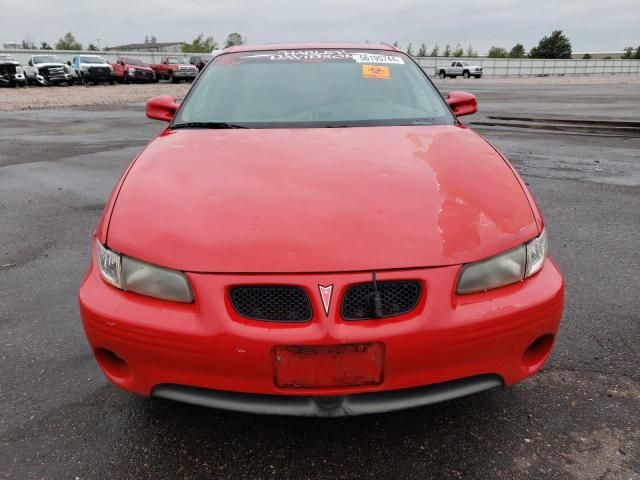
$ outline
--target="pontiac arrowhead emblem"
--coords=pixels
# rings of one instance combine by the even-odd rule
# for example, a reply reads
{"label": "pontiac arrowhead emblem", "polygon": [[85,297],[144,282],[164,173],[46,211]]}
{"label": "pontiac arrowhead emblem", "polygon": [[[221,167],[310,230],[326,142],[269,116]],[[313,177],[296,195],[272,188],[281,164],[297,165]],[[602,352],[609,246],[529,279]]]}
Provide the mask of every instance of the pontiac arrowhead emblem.
{"label": "pontiac arrowhead emblem", "polygon": [[324,309],[326,315],[328,316],[332,294],[333,285],[324,286],[318,285],[319,290],[321,299]]}

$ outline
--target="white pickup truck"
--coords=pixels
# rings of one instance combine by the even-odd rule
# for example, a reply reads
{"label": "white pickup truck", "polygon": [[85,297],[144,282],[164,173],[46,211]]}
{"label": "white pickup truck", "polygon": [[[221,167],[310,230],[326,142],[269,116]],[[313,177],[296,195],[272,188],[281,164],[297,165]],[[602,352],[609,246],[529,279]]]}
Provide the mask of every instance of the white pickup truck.
{"label": "white pickup truck", "polygon": [[482,67],[473,64],[467,61],[453,61],[449,67],[436,67],[436,75],[442,78],[450,77],[454,78],[461,75],[465,78],[469,78],[472,76],[476,78],[481,78],[483,71]]}

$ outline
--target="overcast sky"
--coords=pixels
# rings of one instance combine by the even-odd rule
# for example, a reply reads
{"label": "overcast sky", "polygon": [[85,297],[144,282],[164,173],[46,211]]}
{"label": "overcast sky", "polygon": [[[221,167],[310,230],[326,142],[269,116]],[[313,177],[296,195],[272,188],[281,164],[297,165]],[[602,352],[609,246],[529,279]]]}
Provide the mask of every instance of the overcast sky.
{"label": "overcast sky", "polygon": [[99,38],[102,47],[143,41],[146,35],[155,35],[159,42],[191,41],[200,31],[222,42],[230,32],[238,31],[252,43],[303,41],[342,41],[399,42],[403,47],[411,41],[415,47],[424,41],[430,49],[436,42],[441,46],[460,43],[465,49],[470,44],[482,53],[493,45],[509,48],[519,41],[529,50],[544,35],[561,28],[570,39],[575,52],[622,50],[627,45],[640,46],[640,0],[476,0],[363,0],[345,1],[330,0],[309,2],[290,0],[154,0],[150,1],[120,0],[0,0],[0,43],[28,39],[39,44],[43,41],[53,44],[67,31],[72,31],[78,40],[86,46]]}

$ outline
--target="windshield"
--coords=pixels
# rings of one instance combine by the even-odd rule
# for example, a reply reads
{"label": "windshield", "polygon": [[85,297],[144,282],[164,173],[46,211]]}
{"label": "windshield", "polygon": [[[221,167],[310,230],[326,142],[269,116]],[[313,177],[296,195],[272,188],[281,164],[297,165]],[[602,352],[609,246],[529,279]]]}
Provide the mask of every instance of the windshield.
{"label": "windshield", "polygon": [[454,124],[454,119],[437,90],[427,79],[423,71],[404,54],[397,51],[328,50],[276,51],[255,51],[219,55],[212,61],[185,100],[172,125],[187,124],[220,123],[259,128],[328,127],[378,125]]}
{"label": "windshield", "polygon": [[101,57],[93,57],[81,56],[80,59],[82,63],[99,64],[105,64],[107,63],[105,59]]}
{"label": "windshield", "polygon": [[167,61],[168,64],[188,64],[188,62],[186,58],[169,58]]}
{"label": "windshield", "polygon": [[146,67],[147,65],[145,62],[139,59],[133,58],[125,58],[124,60],[126,64]]}
{"label": "windshield", "polygon": [[62,59],[60,57],[53,55],[46,55],[42,56],[34,56],[33,59],[33,63],[35,64],[46,63],[64,63]]}

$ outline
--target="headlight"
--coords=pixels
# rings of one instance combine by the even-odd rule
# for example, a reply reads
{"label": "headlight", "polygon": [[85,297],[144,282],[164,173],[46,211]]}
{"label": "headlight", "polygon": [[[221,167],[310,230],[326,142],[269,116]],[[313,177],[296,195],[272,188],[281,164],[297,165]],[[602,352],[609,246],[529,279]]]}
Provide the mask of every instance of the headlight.
{"label": "headlight", "polygon": [[152,265],[117,253],[106,248],[96,241],[98,271],[106,282],[120,289],[166,300],[188,303],[193,302],[193,295],[188,280],[183,272]]}
{"label": "headlight", "polygon": [[16,71],[17,73],[21,73],[23,70],[22,66],[18,66],[20,65],[16,66]]}
{"label": "headlight", "polygon": [[113,66],[109,65],[108,66],[108,67],[111,73],[115,73],[114,72]]}
{"label": "headlight", "polygon": [[128,70],[128,74],[132,76],[135,74],[135,68],[129,68]]}
{"label": "headlight", "polygon": [[538,272],[542,267],[547,256],[547,236],[544,229],[541,234],[527,243],[516,248],[488,259],[464,265],[459,276],[456,292],[460,294],[465,294],[488,290],[519,282]]}
{"label": "headlight", "polygon": [[537,237],[530,241],[526,244],[527,254],[527,262],[525,278],[527,278],[536,273],[542,268],[547,256],[548,247],[546,230],[542,230],[544,231]]}
{"label": "headlight", "polygon": [[63,67],[65,72],[68,73],[70,72],[70,70],[68,66],[67,65],[63,65],[65,66]]}

